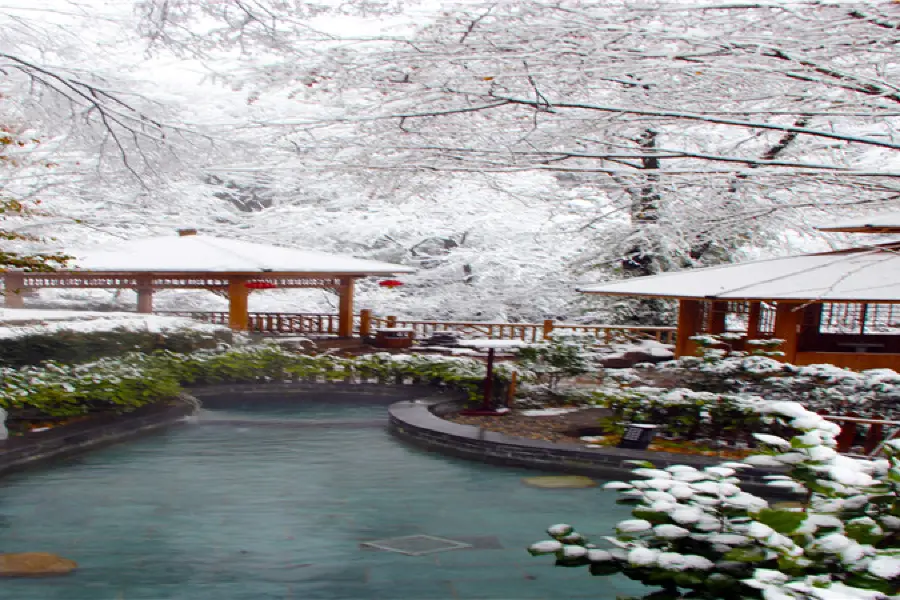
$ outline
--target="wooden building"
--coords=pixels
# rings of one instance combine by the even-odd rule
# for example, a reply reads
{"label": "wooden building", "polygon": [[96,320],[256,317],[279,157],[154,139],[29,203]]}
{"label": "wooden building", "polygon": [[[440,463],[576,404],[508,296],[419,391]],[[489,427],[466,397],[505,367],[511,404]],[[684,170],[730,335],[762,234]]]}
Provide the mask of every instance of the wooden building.
{"label": "wooden building", "polygon": [[[693,336],[731,332],[741,335],[731,344],[734,349],[745,349],[747,339],[783,339],[784,361],[801,365],[822,363],[855,369],[889,368],[900,371],[900,241],[839,251],[802,255],[669,273],[581,287],[580,292],[614,296],[658,297],[678,300],[679,306],[676,357],[696,353],[696,344],[689,339]],[[825,230],[880,233],[900,233],[900,212],[875,219],[862,219],[821,228]]]}
{"label": "wooden building", "polygon": [[2,273],[6,308],[22,308],[24,304],[23,291],[45,288],[131,289],[137,292],[137,312],[148,313],[153,312],[153,293],[162,289],[204,289],[226,296],[229,302],[229,325],[236,330],[246,330],[248,326],[248,297],[254,290],[296,288],[316,288],[334,291],[339,297],[339,337],[350,337],[353,330],[353,298],[356,279],[369,276],[390,276],[413,272],[411,268],[388,263],[196,234],[195,230],[179,230],[179,235],[134,240],[102,247],[75,257],[71,268],[48,273],[9,271]]}

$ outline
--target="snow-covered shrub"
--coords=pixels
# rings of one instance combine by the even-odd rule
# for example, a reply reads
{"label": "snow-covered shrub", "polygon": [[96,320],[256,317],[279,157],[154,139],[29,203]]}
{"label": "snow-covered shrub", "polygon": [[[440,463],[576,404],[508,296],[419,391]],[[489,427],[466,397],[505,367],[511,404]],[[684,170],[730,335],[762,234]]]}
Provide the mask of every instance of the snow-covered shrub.
{"label": "snow-covered shrub", "polygon": [[721,336],[697,336],[704,350],[702,356],[684,357],[655,365],[647,365],[635,373],[638,379],[645,381],[663,381],[669,386],[722,394],[751,394],[774,400],[797,401],[812,409],[840,413],[852,410],[863,416],[894,417],[900,403],[900,374],[888,369],[877,369],[859,372],[830,365],[818,365],[798,366],[781,362],[771,356],[777,340],[767,340],[752,354],[722,350],[716,346],[722,343]]}
{"label": "snow-covered shrub", "polygon": [[765,402],[761,397],[750,394],[723,394],[679,388],[667,389],[647,386],[629,387],[615,387],[610,386],[594,390],[591,395],[591,404],[610,409],[612,414],[600,422],[608,432],[622,433],[626,423],[648,423],[660,425],[659,433],[664,436],[695,440],[699,438],[723,440],[749,437],[751,431],[771,431],[770,427],[762,420],[757,408]]}
{"label": "snow-covered shrub", "polygon": [[[376,380],[383,382],[411,381],[459,390],[480,401],[485,364],[473,359],[435,356],[378,354],[355,358],[343,358],[330,355],[301,355],[268,345],[242,347],[219,351],[201,351],[185,354],[164,351],[148,354],[136,352],[76,365],[51,362],[17,369],[0,367],[0,408],[8,410],[12,419],[76,416],[99,410],[131,410],[148,403],[174,397],[180,392],[182,385],[282,381],[340,381],[352,378],[358,381]],[[498,365],[494,375],[500,385],[508,385],[511,373],[509,365]]]}
{"label": "snow-covered shrub", "polygon": [[545,341],[522,348],[518,353],[518,360],[521,367],[530,371],[534,374],[537,383],[545,386],[553,393],[564,378],[576,377],[589,371],[594,353],[590,350],[597,341],[594,337],[569,332],[555,331]]}
{"label": "snow-covered shrub", "polygon": [[[662,587],[666,598],[797,600],[876,600],[900,593],[900,441],[889,442],[884,459],[864,460],[839,455],[834,449],[838,426],[794,402],[771,402],[760,408],[765,414],[800,433],[789,440],[772,435],[758,434],[759,441],[770,449],[767,453],[701,470],[686,466],[671,466],[660,470],[645,462],[633,471],[641,480],[609,483],[606,488],[620,490],[622,503],[634,506],[631,519],[618,523],[615,535],[603,538],[608,548],[599,548],[568,525],[554,525],[547,530],[552,539],[531,545],[529,552],[534,555],[554,555],[559,566],[587,566],[593,576],[620,573],[647,585]],[[779,508],[739,488],[738,471],[754,466],[779,467],[784,473],[768,476],[770,485],[799,494],[797,508]]]}

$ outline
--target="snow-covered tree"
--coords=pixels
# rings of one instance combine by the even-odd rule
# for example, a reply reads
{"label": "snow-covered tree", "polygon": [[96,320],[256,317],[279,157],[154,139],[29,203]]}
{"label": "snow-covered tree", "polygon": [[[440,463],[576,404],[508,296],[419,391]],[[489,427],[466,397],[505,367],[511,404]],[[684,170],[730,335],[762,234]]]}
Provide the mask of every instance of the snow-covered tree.
{"label": "snow-covered tree", "polygon": [[[84,244],[99,230],[115,230],[123,214],[140,214],[148,197],[159,197],[178,171],[201,162],[209,139],[182,124],[163,94],[145,81],[153,67],[140,56],[144,43],[134,30],[129,6],[92,3],[63,3],[50,0],[13,0],[0,8],[0,67],[5,75],[0,83],[0,127],[4,140],[0,170],[0,187],[6,208],[4,252],[26,255],[57,250],[74,239]],[[38,264],[6,261],[9,266],[32,268]],[[18,210],[40,201],[41,210]],[[48,244],[56,234],[62,241]],[[108,233],[96,237],[107,240]]]}
{"label": "snow-covered tree", "polygon": [[[628,276],[726,260],[739,248],[771,241],[785,225],[801,228],[820,211],[846,207],[873,207],[896,201],[900,114],[896,33],[900,21],[895,2],[815,2],[756,3],[602,2],[583,0],[460,4],[443,7],[433,18],[410,17],[395,35],[342,36],[315,28],[293,2],[222,2],[204,11],[208,42],[243,50],[252,69],[226,75],[240,82],[254,100],[279,93],[293,101],[282,106],[290,112],[265,121],[307,166],[358,172],[440,172],[448,175],[548,171],[562,183],[558,194],[543,199],[580,216],[582,227],[596,230],[596,245],[584,252],[583,264]],[[170,30],[182,49],[190,39],[191,17],[206,4],[183,0],[173,12],[170,3],[144,3],[155,40]],[[326,112],[307,110],[310,101],[330,104]],[[573,209],[567,191],[573,191],[585,202]],[[169,7],[177,28],[167,27],[163,7]]]}

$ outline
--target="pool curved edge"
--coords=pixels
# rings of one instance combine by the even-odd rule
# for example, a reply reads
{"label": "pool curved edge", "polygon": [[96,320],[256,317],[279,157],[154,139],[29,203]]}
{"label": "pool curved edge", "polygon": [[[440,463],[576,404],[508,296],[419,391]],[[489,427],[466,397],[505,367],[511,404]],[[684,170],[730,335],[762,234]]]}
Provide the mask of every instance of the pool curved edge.
{"label": "pool curved edge", "polygon": [[49,460],[67,457],[182,422],[196,410],[196,401],[189,395],[183,394],[176,399],[145,405],[129,413],[101,415],[84,421],[68,424],[42,432],[0,440],[0,476]]}
{"label": "pool curved edge", "polygon": [[[389,408],[389,430],[395,436],[418,447],[471,460],[571,474],[581,474],[609,480],[632,479],[635,466],[627,461],[640,460],[649,461],[659,468],[678,464],[702,468],[726,462],[728,459],[617,448],[588,448],[573,444],[551,442],[510,436],[473,426],[448,421],[439,416],[457,410],[460,405],[458,400],[439,395],[394,403]],[[755,468],[740,470],[741,488],[753,493],[770,497],[795,497],[790,494],[767,485],[763,477],[779,473]]]}

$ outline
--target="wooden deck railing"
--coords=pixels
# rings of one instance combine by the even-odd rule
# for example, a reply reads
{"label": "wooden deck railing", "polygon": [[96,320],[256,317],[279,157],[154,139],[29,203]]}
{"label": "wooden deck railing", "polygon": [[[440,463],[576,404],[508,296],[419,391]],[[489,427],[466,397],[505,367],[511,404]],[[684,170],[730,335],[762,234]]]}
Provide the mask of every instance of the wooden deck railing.
{"label": "wooden deck railing", "polygon": [[[248,330],[257,333],[294,334],[321,335],[338,335],[338,314],[298,313],[249,312]],[[228,325],[228,312],[176,311],[156,311],[156,314],[171,316],[182,316],[208,323]],[[358,325],[353,329],[358,333]]]}
{"label": "wooden deck railing", "polygon": [[565,331],[593,336],[605,342],[611,342],[641,339],[651,339],[667,344],[674,343],[676,329],[671,327],[640,327],[605,325],[583,325],[556,323],[550,320],[539,323],[467,322],[457,321],[429,321],[398,319],[394,317],[376,317],[371,317],[372,329],[396,327],[413,329],[417,339],[425,339],[436,333],[445,332],[455,332],[467,337],[497,339],[518,339],[528,342],[535,342],[543,340],[553,331]]}
{"label": "wooden deck railing", "polygon": [[[564,324],[546,320],[542,323],[513,323],[415,320],[399,319],[393,316],[379,317],[364,309],[354,319],[353,335],[367,336],[380,328],[396,327],[413,329],[417,339],[425,339],[438,332],[454,332],[470,338],[507,339],[518,339],[528,342],[543,341],[552,331],[567,331],[592,336],[606,343],[646,339],[672,345],[675,341],[675,327],[668,327]],[[338,335],[338,314],[250,312],[249,317],[249,328],[251,332],[282,334],[323,335]],[[208,323],[228,324],[228,312],[173,311],[158,311],[156,314],[188,317]]]}

